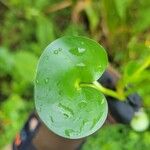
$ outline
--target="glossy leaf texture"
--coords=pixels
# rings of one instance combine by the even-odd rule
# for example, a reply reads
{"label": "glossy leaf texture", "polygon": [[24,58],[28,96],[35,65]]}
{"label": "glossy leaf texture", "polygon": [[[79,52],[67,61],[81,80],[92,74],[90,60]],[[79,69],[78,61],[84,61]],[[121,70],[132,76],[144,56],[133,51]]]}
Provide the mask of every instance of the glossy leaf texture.
{"label": "glossy leaf texture", "polygon": [[90,39],[84,37],[76,36],[65,36],[58,39],[51,43],[44,51],[40,58],[37,68],[35,86],[35,102],[37,111],[40,117],[50,130],[59,135],[66,138],[75,139],[81,138],[89,135],[93,133],[101,127],[104,122],[106,118],[108,109],[106,100],[103,94],[93,88],[89,87],[80,87],[80,83],[91,83],[99,78],[105,70],[107,66],[107,55],[103,47],[94,41]]}

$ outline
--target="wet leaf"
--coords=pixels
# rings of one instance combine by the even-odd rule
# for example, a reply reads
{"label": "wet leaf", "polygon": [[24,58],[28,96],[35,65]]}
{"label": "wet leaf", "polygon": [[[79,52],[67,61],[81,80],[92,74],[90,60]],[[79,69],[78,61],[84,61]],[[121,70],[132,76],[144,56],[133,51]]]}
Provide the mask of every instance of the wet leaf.
{"label": "wet leaf", "polygon": [[103,94],[92,88],[88,87],[80,87],[81,82],[87,83],[91,83],[96,80],[101,76],[105,69],[107,65],[107,55],[103,47],[94,41],[87,38],[76,36],[65,36],[54,41],[46,48],[41,56],[37,69],[35,87],[35,102],[37,111],[39,115],[48,128],[57,134],[66,138],[75,139],[87,136],[93,133],[101,127],[105,120],[107,115],[107,103]]}

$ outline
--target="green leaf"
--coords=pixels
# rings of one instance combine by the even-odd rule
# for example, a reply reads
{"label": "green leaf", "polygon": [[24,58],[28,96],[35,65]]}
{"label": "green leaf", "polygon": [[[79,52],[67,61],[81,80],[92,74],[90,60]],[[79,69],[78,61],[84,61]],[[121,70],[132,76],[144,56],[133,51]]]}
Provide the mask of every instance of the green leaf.
{"label": "green leaf", "polygon": [[130,63],[129,61],[127,65],[126,63],[126,66],[124,68],[124,78],[127,80],[129,78],[136,72],[140,65],[137,61],[130,61]]}
{"label": "green leaf", "polygon": [[114,0],[114,1],[116,8],[118,14],[121,19],[123,19],[124,18],[126,14],[126,10],[127,6],[129,0]]}
{"label": "green leaf", "polygon": [[95,89],[90,87],[80,87],[80,83],[91,83],[96,80],[101,76],[105,69],[107,65],[107,55],[105,51],[99,44],[94,41],[87,38],[76,36],[65,36],[58,39],[53,42],[46,48],[41,56],[37,69],[35,87],[35,103],[37,111],[40,117],[50,130],[61,136],[72,139],[75,139],[87,136],[93,133],[101,127],[105,120],[107,115],[107,103],[104,95]]}
{"label": "green leaf", "polygon": [[82,148],[82,150],[134,150],[132,149],[141,150],[149,150],[150,144],[150,131],[148,130],[144,132],[139,133],[134,131],[130,128],[128,126],[117,124],[113,125],[111,125],[103,127],[97,134],[94,134],[94,135],[87,138],[85,143]]}
{"label": "green leaf", "polygon": [[36,0],[34,3],[35,7],[41,11],[44,10],[45,7],[51,5],[53,1],[53,0],[48,1],[46,0]]}
{"label": "green leaf", "polygon": [[40,15],[37,19],[37,24],[36,35],[37,39],[40,44],[42,48],[46,46],[49,42],[53,41],[55,36],[54,33],[54,27],[52,21],[47,19],[47,18],[41,15],[41,17]]}
{"label": "green leaf", "polygon": [[112,1],[108,0],[103,0],[104,10],[104,11],[106,15],[106,20],[108,27],[111,32],[114,32],[117,27],[118,29],[118,27],[120,23],[120,17],[119,19],[118,15],[115,5],[114,1],[110,0]]}
{"label": "green leaf", "polygon": [[10,74],[13,68],[13,65],[14,61],[11,53],[6,49],[2,47],[0,47],[0,76],[4,76],[6,74]]}
{"label": "green leaf", "polygon": [[13,75],[15,79],[15,80],[20,82],[21,79],[22,83],[24,81],[32,83],[31,82],[33,81],[34,77],[34,71],[36,67],[37,59],[37,57],[31,53],[25,51],[21,51],[17,53],[14,56],[14,68]]}
{"label": "green leaf", "polygon": [[138,33],[143,31],[147,29],[149,29],[150,25],[150,20],[149,13],[150,15],[150,10],[148,7],[147,9],[143,9],[139,11],[137,21],[134,23],[132,28],[134,33]]}
{"label": "green leaf", "polygon": [[72,23],[70,24],[69,24],[65,30],[64,29],[63,35],[68,36],[69,35],[70,36],[71,35],[76,36],[80,35],[84,35],[84,36],[88,34],[86,33],[83,25],[81,25]]}
{"label": "green leaf", "polygon": [[98,25],[100,18],[98,10],[97,12],[96,10],[92,4],[91,4],[87,6],[85,10],[87,16],[90,26],[90,30],[93,31],[95,30]]}
{"label": "green leaf", "polygon": [[32,109],[33,111],[33,106],[31,102],[28,101],[28,102],[21,98],[20,96],[13,93],[4,103],[0,104],[0,120],[1,124],[0,131],[1,131],[0,138],[0,149],[4,149],[1,147],[4,146],[6,144],[11,143],[15,136],[21,129],[27,118],[27,116]]}

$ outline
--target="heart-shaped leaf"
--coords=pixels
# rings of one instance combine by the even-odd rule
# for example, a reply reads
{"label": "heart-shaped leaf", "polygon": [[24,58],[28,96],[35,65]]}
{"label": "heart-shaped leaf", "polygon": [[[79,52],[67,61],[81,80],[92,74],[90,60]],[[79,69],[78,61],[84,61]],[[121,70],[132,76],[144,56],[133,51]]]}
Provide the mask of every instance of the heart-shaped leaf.
{"label": "heart-shaped leaf", "polygon": [[107,115],[107,103],[104,95],[95,89],[90,87],[81,87],[79,83],[92,83],[97,80],[101,76],[105,69],[107,65],[107,55],[104,49],[99,44],[92,40],[84,37],[74,36],[67,36],[58,39],[51,43],[44,51],[40,58],[39,63],[37,69],[35,87],[35,102],[37,111],[40,117],[50,130],[59,135],[67,138],[74,139],[81,138],[89,135],[93,133],[101,127],[105,120]]}

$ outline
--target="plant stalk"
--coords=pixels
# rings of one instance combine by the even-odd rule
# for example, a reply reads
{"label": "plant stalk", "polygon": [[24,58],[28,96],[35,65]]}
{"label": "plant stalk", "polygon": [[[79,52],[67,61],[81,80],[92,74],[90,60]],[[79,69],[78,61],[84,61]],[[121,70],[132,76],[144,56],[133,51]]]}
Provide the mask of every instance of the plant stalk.
{"label": "plant stalk", "polygon": [[94,81],[93,83],[80,83],[80,87],[91,87],[103,93],[108,96],[110,96],[121,101],[125,100],[125,97],[120,95],[116,92],[107,88],[103,87],[98,81]]}
{"label": "plant stalk", "polygon": [[141,66],[142,67],[139,67],[135,73],[131,76],[131,80],[132,79],[142,73],[146,68],[150,66],[150,57],[148,57]]}

